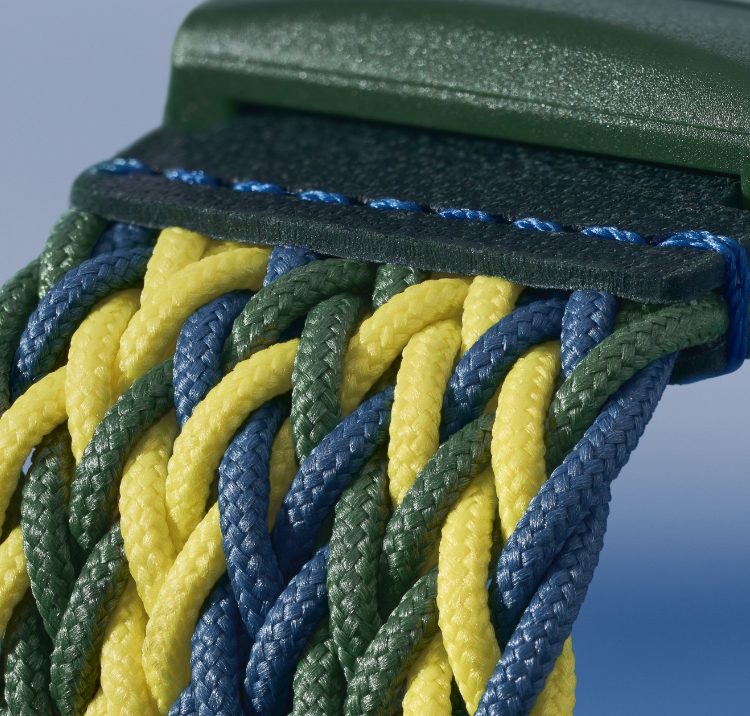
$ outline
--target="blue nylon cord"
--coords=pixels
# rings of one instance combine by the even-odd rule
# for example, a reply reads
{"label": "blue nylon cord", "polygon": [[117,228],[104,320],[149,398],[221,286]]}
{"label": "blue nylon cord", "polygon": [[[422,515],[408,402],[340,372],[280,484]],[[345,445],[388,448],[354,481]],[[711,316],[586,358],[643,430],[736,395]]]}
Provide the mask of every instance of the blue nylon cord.
{"label": "blue nylon cord", "polygon": [[383,198],[368,202],[367,206],[374,209],[397,211],[423,212],[420,205],[411,201],[404,201],[393,198]]}
{"label": "blue nylon cord", "polygon": [[437,215],[443,218],[458,220],[473,220],[488,223],[494,223],[495,220],[489,213],[482,211],[467,209],[451,208],[439,211],[438,210]]}
{"label": "blue nylon cord", "polygon": [[228,574],[241,618],[250,637],[254,639],[270,608],[284,588],[285,583],[272,548],[267,526],[270,487],[269,478],[269,463],[274,437],[282,421],[289,413],[289,400],[274,400],[267,403],[254,413],[246,427],[239,432],[225,453],[219,468],[219,504],[222,538]]}
{"label": "blue nylon cord", "polygon": [[279,716],[291,711],[293,678],[299,657],[310,635],[328,612],[328,597],[326,584],[329,549],[327,544],[315,554],[291,581],[270,610],[252,648],[245,679],[245,694],[251,697],[252,706],[258,716]]}
{"label": "blue nylon cord", "polygon": [[266,193],[280,195],[286,195],[290,193],[276,184],[253,181],[241,181],[235,183],[232,188],[236,191],[254,193]]}
{"label": "blue nylon cord", "polygon": [[271,253],[263,283],[264,287],[272,283],[278,278],[296,268],[306,265],[319,258],[317,254],[305,248],[299,247],[283,246],[279,245],[274,247]]}
{"label": "blue nylon cord", "polygon": [[271,537],[281,572],[287,580],[291,579],[312,554],[320,527],[343,490],[352,478],[387,441],[394,393],[394,387],[388,387],[361,405],[341,422],[310,454],[301,466],[279,510]]}
{"label": "blue nylon cord", "polygon": [[231,332],[234,320],[242,311],[252,293],[243,291],[234,291],[212,301],[199,309],[183,324],[177,343],[174,359],[174,375],[175,403],[177,419],[181,429],[192,414],[197,405],[220,380],[222,376],[222,353],[225,342]]}
{"label": "blue nylon cord", "polygon": [[182,182],[191,185],[218,187],[220,184],[218,180],[201,170],[188,170],[181,168],[176,168],[164,171],[164,177],[169,180]]}
{"label": "blue nylon cord", "polygon": [[562,375],[567,378],[584,357],[597,345],[613,332],[618,306],[618,299],[607,291],[579,290],[572,293],[565,310],[562,321],[561,342]]}
{"label": "blue nylon cord", "polygon": [[349,199],[343,195],[338,193],[331,193],[318,190],[311,190],[309,191],[300,192],[297,196],[301,199],[321,203],[341,204],[348,205],[350,204]]}
{"label": "blue nylon cord", "polygon": [[98,163],[89,168],[87,172],[91,174],[105,174],[122,175],[126,176],[139,174],[144,175],[155,175],[158,173],[138,160],[133,158],[116,158],[111,160],[106,160]]}
{"label": "blue nylon cord", "polygon": [[498,560],[491,595],[492,615],[499,643],[505,644],[551,563],[586,515],[600,500],[599,495],[615,479],[635,448],[666,386],[676,359],[676,353],[655,361],[632,377],[609,401],[582,439],[543,485],[532,501],[509,538]]}
{"label": "blue nylon cord", "polygon": [[117,291],[136,285],[143,278],[151,253],[150,249],[139,248],[126,251],[117,251],[86,260],[69,272],[43,297],[30,317],[15,354],[11,374],[11,389],[14,401],[32,384],[40,379],[53,368],[65,349],[70,338],[95,303]]}
{"label": "blue nylon cord", "polygon": [[562,318],[566,303],[566,299],[552,298],[520,307],[486,331],[464,354],[449,380],[443,403],[441,433],[441,443],[480,415],[510,369],[520,355],[535,344],[560,337]]}
{"label": "blue nylon cord", "polygon": [[92,250],[90,258],[116,251],[122,251],[137,248],[144,248],[153,246],[158,232],[147,228],[128,223],[114,222],[105,229]]}
{"label": "blue nylon cord", "polygon": [[511,222],[513,226],[520,229],[544,232],[560,232],[564,230],[559,225],[554,222],[548,221],[544,221],[531,217],[522,219]]}

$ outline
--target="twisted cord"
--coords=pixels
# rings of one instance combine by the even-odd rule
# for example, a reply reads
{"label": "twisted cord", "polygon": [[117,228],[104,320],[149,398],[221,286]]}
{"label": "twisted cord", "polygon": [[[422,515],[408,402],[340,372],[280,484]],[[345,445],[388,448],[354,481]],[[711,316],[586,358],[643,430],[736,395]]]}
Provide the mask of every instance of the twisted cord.
{"label": "twisted cord", "polygon": [[279,570],[267,528],[268,501],[270,489],[269,472],[271,445],[280,423],[290,409],[285,401],[272,400],[256,411],[246,427],[237,435],[225,453],[219,468],[219,506],[222,537],[231,589],[239,609],[239,613],[249,635],[253,638],[262,625],[267,613],[286,585]]}
{"label": "twisted cord", "polygon": [[95,691],[100,669],[99,659],[106,625],[125,588],[129,575],[119,524],[115,523],[95,546],[85,563],[76,582],[59,629],[54,639],[54,648],[51,659],[51,684],[50,691],[61,716],[82,715]]}
{"label": "twisted cord", "polygon": [[278,513],[271,538],[281,572],[286,580],[290,580],[311,556],[320,527],[343,490],[354,476],[384,444],[387,439],[393,400],[393,388],[387,388],[363,404],[343,421],[313,450],[296,475]]}
{"label": "twisted cord", "polygon": [[513,311],[516,302],[524,287],[501,278],[482,276],[476,276],[469,287],[464,306],[462,325],[462,353],[464,353],[490,328]]}
{"label": "twisted cord", "polygon": [[221,379],[222,373],[221,363],[223,346],[231,330],[232,323],[245,306],[250,296],[249,292],[236,291],[217,298],[197,310],[183,325],[177,343],[174,358],[174,371],[175,403],[178,422],[181,428],[194,411],[196,406]]}
{"label": "twisted cord", "polygon": [[116,388],[119,382],[119,370],[115,361],[121,337],[139,305],[139,291],[135,288],[110,296],[94,308],[71,338],[68,354],[66,381],[66,408],[73,452],[76,461],[80,461],[84,451],[92,437],[96,427],[119,395]]}
{"label": "twisted cord", "polygon": [[292,716],[341,716],[346,690],[341,688],[345,680],[336,655],[336,648],[330,635],[329,620],[324,618],[309,638],[300,656],[293,680],[293,701]]}
{"label": "twisted cord", "polygon": [[81,265],[67,273],[41,300],[29,319],[15,354],[11,377],[11,388],[14,400],[52,369],[64,352],[70,338],[93,305],[100,300],[117,291],[132,287],[142,279],[150,253],[149,249],[135,249],[130,251],[116,252],[85,261]]}
{"label": "twisted cord", "polygon": [[[388,515],[387,462],[381,458],[370,462],[343,492],[335,508],[335,516],[330,543],[327,584],[330,615],[330,633],[338,669],[338,662],[347,683],[351,681],[356,668],[356,660],[363,654],[381,626],[377,598],[377,576],[382,540]],[[339,681],[339,690],[345,690],[345,682]]]}
{"label": "twisted cord", "polygon": [[328,546],[323,546],[289,583],[269,611],[252,647],[244,683],[246,696],[250,696],[253,708],[258,716],[271,716],[275,714],[288,713],[292,704],[292,685],[296,663],[309,637],[328,611],[326,582],[328,554]]}
{"label": "twisted cord", "polygon": [[69,488],[76,468],[68,431],[64,425],[57,428],[44,439],[36,451],[28,474],[22,502],[21,528],[23,536],[23,546],[32,591],[47,633],[52,639],[57,634],[74,585],[77,571],[74,561],[68,524],[67,507]]}
{"label": "twisted cord", "polygon": [[29,318],[38,303],[39,260],[35,259],[4,283],[0,291],[0,416],[8,409],[11,403],[10,378],[14,354]]}
{"label": "twisted cord", "polygon": [[449,381],[444,399],[441,432],[441,440],[445,440],[465,425],[479,416],[496,391],[505,376],[520,355],[533,346],[544,341],[559,338],[565,300],[556,298],[534,302],[518,308],[484,333],[462,357]]}
{"label": "twisted cord", "polygon": [[107,700],[109,716],[133,714],[140,716],[158,716],[158,711],[148,689],[142,664],[142,648],[148,618],[143,605],[138,595],[135,583],[131,577],[127,582],[123,593],[106,626],[101,653],[101,687]]}
{"label": "twisted cord", "polygon": [[291,390],[291,376],[298,340],[272,346],[242,362],[214,388],[197,407],[174,444],[174,451],[169,463],[166,487],[167,520],[175,547],[180,549],[204,515],[211,482],[222,458],[234,434],[251,412],[270,400]]}
{"label": "twisted cord", "polygon": [[495,414],[486,414],[469,424],[442,444],[420,473],[389,521],[384,536],[379,574],[379,603],[381,616],[389,615],[403,595],[416,579],[437,540],[446,514],[472,479],[489,463],[491,430]]}
{"label": "twisted cord", "polygon": [[372,297],[372,304],[374,309],[378,309],[396,295],[402,292],[409,287],[420,283],[425,280],[427,273],[416,268],[394,264],[382,264],[377,267]]}
{"label": "twisted cord", "polygon": [[449,716],[453,713],[451,699],[452,673],[439,629],[416,659],[407,676],[405,693],[402,706],[404,716]]}
{"label": "twisted cord", "polygon": [[437,598],[440,630],[450,666],[469,713],[473,714],[500,657],[500,650],[492,629],[487,590],[494,515],[497,505],[492,468],[488,466],[473,480],[447,515],[441,534],[438,571]]}
{"label": "twisted cord", "polygon": [[54,713],[52,701],[49,690],[50,684],[50,657],[52,650],[52,643],[45,629],[32,595],[28,592],[15,611],[6,633],[5,696],[8,712],[12,716],[47,716]]}
{"label": "twisted cord", "polygon": [[497,564],[496,585],[491,594],[494,623],[500,644],[506,643],[549,565],[594,505],[598,504],[598,491],[609,485],[623,467],[643,432],[668,381],[676,356],[672,354],[653,362],[643,369],[614,396],[573,451],[542,486],[538,494],[533,498],[504,547]]}
{"label": "twisted cord", "polygon": [[39,259],[38,299],[42,299],[65,275],[90,257],[92,250],[107,224],[106,220],[93,215],[74,210],[67,210],[60,216],[52,229]]}
{"label": "twisted cord", "polygon": [[371,288],[374,278],[374,269],[369,265],[355,261],[340,259],[329,259],[322,261],[315,261],[280,277],[258,292],[248,303],[233,325],[232,332],[225,345],[223,358],[225,371],[229,372],[241,361],[258,351],[278,341],[283,331],[290,326],[294,319],[305,314],[318,303],[339,293],[365,293]]}
{"label": "twisted cord", "polygon": [[0,418],[0,526],[4,522],[6,510],[18,483],[23,464],[34,447],[57,426],[66,420],[66,403],[65,394],[66,368],[62,367],[53,373],[46,376],[16,401]]}
{"label": "twisted cord", "polygon": [[548,474],[559,464],[593,422],[607,398],[640,369],[659,357],[690,347],[714,341],[726,333],[729,323],[726,306],[723,300],[713,294],[709,294],[693,303],[666,306],[618,330],[590,351],[560,388],[552,404],[551,430],[546,457]]}
{"label": "twisted cord", "polygon": [[388,449],[389,462],[388,467],[390,496],[394,505],[400,504],[415,478],[438,448],[441,410],[445,390],[461,340],[461,325],[456,319],[450,319],[434,323],[412,337],[404,349],[397,377]]}
{"label": "twisted cord", "polygon": [[311,310],[306,320],[296,357],[292,379],[292,402],[291,421],[297,458],[300,464],[306,459],[312,449],[341,422],[344,416],[340,404],[341,376],[345,351],[357,322],[365,307],[365,297],[348,294],[340,294],[320,303]]}
{"label": "twisted cord", "polygon": [[141,309],[136,313],[122,337],[118,354],[118,363],[124,378],[131,383],[172,353],[183,324],[194,312],[207,303],[228,292],[245,289],[255,291],[260,288],[268,258],[269,249],[253,248],[244,248],[209,257],[187,266],[164,281],[162,285],[153,290],[148,301],[142,303]]}
{"label": "twisted cord", "polygon": [[145,432],[133,449],[124,467],[120,487],[119,507],[123,540],[130,571],[147,614],[151,614],[163,581],[176,558],[176,551],[170,536],[166,518],[165,489],[168,462],[178,430],[174,413],[170,411]]}
{"label": "twisted cord", "polygon": [[438,321],[460,317],[464,300],[468,290],[468,284],[460,279],[437,279],[408,287],[379,308],[371,317],[362,322],[358,331],[351,340],[345,357],[342,375],[341,406],[345,415],[351,412],[404,349],[411,337]]}
{"label": "twisted cord", "polygon": [[301,247],[295,247],[278,245],[274,247],[271,252],[265,276],[263,280],[263,287],[267,286],[282,276],[288,273],[294,269],[308,264],[319,259],[318,255],[308,249]]}
{"label": "twisted cord", "polygon": [[400,689],[411,666],[438,630],[437,597],[437,568],[434,568],[411,587],[380,629],[362,657],[358,660],[355,675],[348,687],[344,710],[345,716],[358,716],[368,714],[383,716],[393,714],[397,707]]}
{"label": "twisted cord", "polygon": [[226,571],[226,561],[222,547],[218,504],[214,504],[191,535],[166,575],[146,627],[146,636],[143,646],[143,665],[149,689],[160,713],[166,713],[170,707],[190,681],[190,637],[193,633],[201,606],[222,574]]}
{"label": "twisted cord", "polygon": [[579,290],[573,292],[566,307],[562,322],[561,343],[562,367],[563,375],[566,379],[584,357],[597,345],[613,332],[618,305],[618,299],[607,291]]}
{"label": "twisted cord", "polygon": [[16,527],[0,546],[0,633],[4,632],[12,615],[14,609],[27,592],[30,583],[26,568],[26,562],[23,550],[23,541],[20,527]]}
{"label": "twisted cord", "polygon": [[75,477],[70,489],[69,518],[70,532],[84,554],[88,554],[108,529],[117,504],[118,489],[125,461],[132,448],[146,429],[168,411],[173,405],[172,372],[172,359],[168,359],[135,382],[106,413],[102,421],[97,427],[76,469]]}

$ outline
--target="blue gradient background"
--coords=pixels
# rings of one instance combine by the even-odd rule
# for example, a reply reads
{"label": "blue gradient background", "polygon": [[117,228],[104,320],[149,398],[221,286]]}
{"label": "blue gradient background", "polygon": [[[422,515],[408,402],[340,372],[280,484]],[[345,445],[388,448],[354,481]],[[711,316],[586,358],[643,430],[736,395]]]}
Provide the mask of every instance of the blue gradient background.
{"label": "blue gradient background", "polygon": [[[750,365],[732,375],[687,387],[669,387],[642,442],[615,485],[610,524],[600,565],[574,632],[579,682],[577,716],[747,714],[746,686],[750,680],[750,494],[747,405],[750,394]],[[70,182],[83,168],[108,156],[159,124],[167,87],[171,38],[195,0],[68,0],[58,3],[29,0],[23,3],[7,1],[0,6],[0,282],[40,252],[48,231],[66,205]]]}

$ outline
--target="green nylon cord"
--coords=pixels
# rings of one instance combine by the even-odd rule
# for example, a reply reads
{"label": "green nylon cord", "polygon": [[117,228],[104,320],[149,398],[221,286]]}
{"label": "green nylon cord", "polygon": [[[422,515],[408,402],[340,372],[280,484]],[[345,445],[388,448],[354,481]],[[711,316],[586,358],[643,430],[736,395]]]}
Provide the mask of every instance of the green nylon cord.
{"label": "green nylon cord", "polygon": [[345,693],[344,679],[335,652],[335,647],[330,636],[329,621],[327,616],[319,625],[310,637],[299,659],[293,682],[293,716],[341,716]]}
{"label": "green nylon cord", "polygon": [[371,290],[374,280],[375,269],[370,265],[356,261],[341,259],[330,259],[314,262],[294,269],[262,289],[252,297],[233,325],[232,332],[225,345],[223,356],[225,371],[231,370],[240,360],[244,360],[254,353],[278,341],[283,331],[298,317],[304,315],[318,303],[340,293],[367,294]]}
{"label": "green nylon cord", "polygon": [[51,660],[51,693],[61,716],[82,716],[95,690],[100,672],[100,654],[107,622],[125,588],[129,571],[118,521],[105,535],[95,547],[84,565],[76,582],[54,644]]}
{"label": "green nylon cord", "polygon": [[120,480],[126,459],[132,448],[144,431],[174,406],[173,373],[173,359],[169,358],[138,379],[133,384],[106,413],[85,450],[76,470],[70,493],[69,516],[71,534],[84,555],[88,553],[107,530],[117,507],[117,499]]}
{"label": "green nylon cord", "polygon": [[357,661],[357,669],[348,689],[344,709],[345,716],[390,716],[398,708],[401,689],[409,670],[421,651],[438,630],[437,585],[437,567],[435,567],[409,590],[381,628],[363,656]]}
{"label": "green nylon cord", "polygon": [[52,650],[52,642],[45,629],[32,594],[28,592],[15,610],[6,634],[7,646],[7,659],[5,667],[5,696],[8,707],[8,712],[14,716],[53,716],[54,710],[50,692],[50,658]]}
{"label": "green nylon cord", "polygon": [[460,430],[443,443],[418,475],[386,526],[379,571],[379,602],[381,616],[385,617],[392,611],[408,588],[414,583],[439,536],[442,525],[450,508],[470,482],[490,461],[491,434],[495,413],[489,413],[481,416]]}
{"label": "green nylon cord", "polygon": [[376,309],[383,305],[394,296],[400,293],[410,286],[420,283],[426,278],[426,272],[419,269],[393,264],[383,264],[378,266],[375,281],[372,297],[373,308]]}
{"label": "green nylon cord", "polygon": [[310,452],[344,417],[340,404],[340,393],[344,355],[350,338],[367,303],[364,297],[351,294],[339,294],[318,304],[308,314],[295,358],[292,380],[292,395],[291,420],[296,457],[300,465]]}
{"label": "green nylon cord", "polygon": [[[559,389],[552,404],[550,439],[546,454],[548,475],[560,464],[594,421],[609,396],[638,371],[658,358],[681,350],[716,340],[728,332],[729,324],[726,303],[714,294],[709,294],[692,303],[664,306],[652,312],[636,308],[621,321],[624,325],[595,347],[579,364]],[[642,319],[634,318],[639,310],[643,313]]]}
{"label": "green nylon cord", "polygon": [[31,587],[47,633],[53,638],[57,633],[75,581],[76,573],[68,524],[67,505],[70,485],[75,471],[75,462],[71,449],[71,441],[67,426],[63,424],[45,438],[35,452],[27,478],[21,509],[21,524],[24,550]]}
{"label": "green nylon cord", "polygon": [[40,263],[38,287],[38,300],[46,295],[52,287],[62,279],[67,272],[75,268],[89,257],[94,246],[107,225],[107,221],[94,215],[74,210],[68,210],[62,214],[53,227],[39,259]]}

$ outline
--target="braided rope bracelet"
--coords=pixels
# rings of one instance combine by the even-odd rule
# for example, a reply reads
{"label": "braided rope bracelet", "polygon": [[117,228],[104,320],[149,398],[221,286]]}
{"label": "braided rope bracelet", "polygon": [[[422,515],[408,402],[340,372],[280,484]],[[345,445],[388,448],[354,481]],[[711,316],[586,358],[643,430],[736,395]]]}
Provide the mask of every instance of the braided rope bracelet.
{"label": "braided rope bracelet", "polygon": [[[727,303],[712,294],[690,305],[621,313],[613,296],[591,291],[516,302],[523,289],[500,279],[431,277],[414,269],[318,257],[301,248],[262,249],[219,242],[177,228],[163,231],[152,250],[150,232],[71,213],[57,224],[41,262],[25,269],[0,291],[0,348],[14,401],[0,419],[0,501],[9,514],[1,548],[0,617],[8,624],[5,699],[10,713],[202,713],[391,714],[403,702],[404,713],[572,713],[575,680],[569,634],[601,549],[611,482],[624,465],[666,385],[677,351],[729,335],[730,359],[744,346],[738,327],[747,326],[747,266],[725,239],[695,232],[671,240],[723,252],[728,269]],[[20,480],[24,458],[37,445],[29,475]],[[550,403],[553,421],[545,452],[545,420]],[[52,371],[70,341],[68,365]],[[20,495],[20,528],[9,506]],[[561,363],[566,380],[552,400]],[[607,228],[601,238],[632,240]],[[491,574],[492,636],[486,583]],[[489,569],[493,549],[500,549],[496,570]]]}

